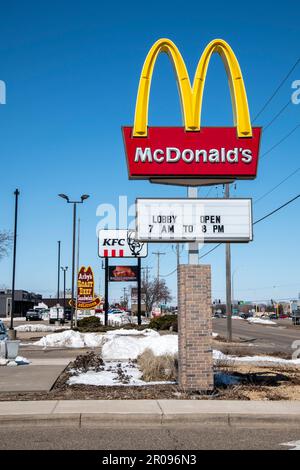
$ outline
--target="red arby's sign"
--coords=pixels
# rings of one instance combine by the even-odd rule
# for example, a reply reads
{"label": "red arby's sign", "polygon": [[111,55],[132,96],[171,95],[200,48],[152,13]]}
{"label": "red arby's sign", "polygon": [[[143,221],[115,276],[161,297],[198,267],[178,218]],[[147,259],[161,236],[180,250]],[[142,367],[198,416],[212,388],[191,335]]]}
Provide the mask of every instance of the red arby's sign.
{"label": "red arby's sign", "polygon": [[148,127],[147,137],[133,136],[133,127],[123,127],[123,134],[127,160],[129,178],[134,179],[165,178],[210,178],[255,179],[257,172],[258,161],[261,127],[252,128],[252,137],[238,137],[236,127],[201,127],[200,131],[193,132],[187,131],[182,127]]}

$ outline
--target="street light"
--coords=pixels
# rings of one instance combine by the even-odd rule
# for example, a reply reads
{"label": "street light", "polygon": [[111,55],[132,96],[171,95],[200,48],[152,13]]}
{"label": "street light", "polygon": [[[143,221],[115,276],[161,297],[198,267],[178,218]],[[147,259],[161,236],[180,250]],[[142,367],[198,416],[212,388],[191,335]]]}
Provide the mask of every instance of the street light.
{"label": "street light", "polygon": [[58,196],[66,200],[67,202],[68,203],[73,204],[73,233],[72,254],[72,279],[71,298],[72,302],[71,309],[71,329],[73,328],[74,306],[74,287],[75,283],[74,279],[75,275],[75,250],[76,228],[76,208],[77,204],[82,204],[85,200],[89,198],[89,195],[85,194],[84,194],[80,197],[80,201],[71,201],[67,195],[63,194],[59,194]]}
{"label": "street light", "polygon": [[10,327],[9,331],[11,340],[16,338],[16,333],[14,329],[14,321],[15,299],[15,283],[16,261],[16,257],[17,237],[17,233],[18,211],[18,200],[20,193],[20,192],[17,188],[14,192],[15,198],[15,208],[14,231],[13,254],[13,264],[12,287],[12,295],[11,306],[10,317],[11,315],[10,322]]}

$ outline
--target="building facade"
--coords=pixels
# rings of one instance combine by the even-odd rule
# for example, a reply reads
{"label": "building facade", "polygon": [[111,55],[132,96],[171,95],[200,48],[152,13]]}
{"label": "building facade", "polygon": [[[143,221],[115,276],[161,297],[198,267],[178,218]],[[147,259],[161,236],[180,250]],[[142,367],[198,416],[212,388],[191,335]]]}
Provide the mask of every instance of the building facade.
{"label": "building facade", "polygon": [[[23,290],[15,290],[15,298],[14,317],[25,317],[27,311],[42,301],[42,295],[30,292]],[[0,291],[0,318],[10,317],[11,312],[12,296],[11,290],[7,289]]]}

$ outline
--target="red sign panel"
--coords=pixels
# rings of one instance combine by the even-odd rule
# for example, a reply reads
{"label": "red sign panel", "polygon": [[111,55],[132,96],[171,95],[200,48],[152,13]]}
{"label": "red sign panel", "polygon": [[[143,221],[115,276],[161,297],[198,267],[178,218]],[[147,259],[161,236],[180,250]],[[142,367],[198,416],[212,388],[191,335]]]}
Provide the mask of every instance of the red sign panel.
{"label": "red sign panel", "polygon": [[252,128],[253,134],[251,138],[238,138],[236,127],[203,127],[197,132],[188,132],[182,127],[149,127],[147,137],[132,137],[132,127],[123,127],[123,134],[128,166],[129,178],[134,179],[165,178],[222,178],[226,177],[234,179],[255,179],[257,172],[258,161],[261,127]]}
{"label": "red sign panel", "polygon": [[139,280],[138,279],[138,266],[109,266],[109,281],[118,282],[126,282],[130,281],[130,282]]}

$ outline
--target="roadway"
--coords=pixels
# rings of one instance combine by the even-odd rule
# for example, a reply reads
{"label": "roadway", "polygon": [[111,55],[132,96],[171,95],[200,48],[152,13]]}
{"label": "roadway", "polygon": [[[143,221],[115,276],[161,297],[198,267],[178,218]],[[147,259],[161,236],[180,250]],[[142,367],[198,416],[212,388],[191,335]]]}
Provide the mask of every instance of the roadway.
{"label": "roadway", "polygon": [[[275,326],[248,323],[246,320],[232,319],[233,339],[239,339],[254,344],[256,352],[284,352],[292,354],[295,350],[291,347],[294,341],[300,341],[300,326],[292,326],[291,320],[289,319],[279,321]],[[213,318],[213,331],[226,338],[226,332],[227,330],[225,318]],[[298,346],[299,349],[300,344]]]}
{"label": "roadway", "polygon": [[216,450],[220,449],[251,450],[285,450],[290,449],[294,446],[284,446],[283,443],[298,441],[298,448],[300,448],[300,431],[296,429],[289,429],[283,426],[273,427],[269,426],[265,427],[233,428],[226,426],[179,426],[174,426],[119,428],[91,428],[79,429],[34,427],[10,427],[0,428],[0,450],[69,450],[73,449],[80,450]]}

